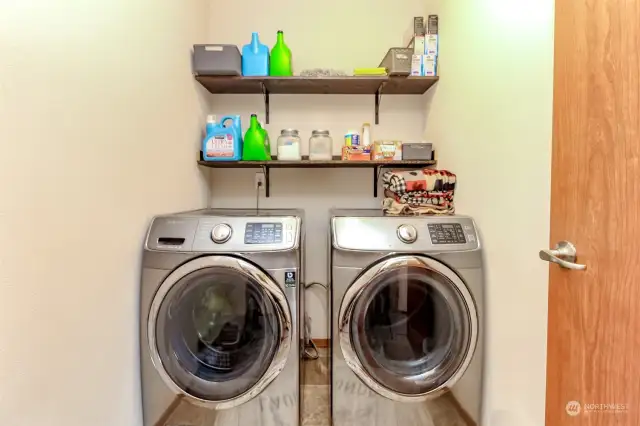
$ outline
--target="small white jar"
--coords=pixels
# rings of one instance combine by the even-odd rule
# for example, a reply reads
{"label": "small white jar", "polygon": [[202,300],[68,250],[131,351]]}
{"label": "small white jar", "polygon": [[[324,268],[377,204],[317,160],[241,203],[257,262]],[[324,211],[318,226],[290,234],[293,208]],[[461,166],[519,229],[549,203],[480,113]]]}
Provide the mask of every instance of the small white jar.
{"label": "small white jar", "polygon": [[301,160],[301,149],[300,151],[301,141],[298,130],[292,129],[283,129],[277,141],[277,159],[287,161],[297,161]]}
{"label": "small white jar", "polygon": [[309,140],[309,159],[313,161],[328,161],[333,159],[332,155],[333,141],[328,130],[313,130],[311,138]]}

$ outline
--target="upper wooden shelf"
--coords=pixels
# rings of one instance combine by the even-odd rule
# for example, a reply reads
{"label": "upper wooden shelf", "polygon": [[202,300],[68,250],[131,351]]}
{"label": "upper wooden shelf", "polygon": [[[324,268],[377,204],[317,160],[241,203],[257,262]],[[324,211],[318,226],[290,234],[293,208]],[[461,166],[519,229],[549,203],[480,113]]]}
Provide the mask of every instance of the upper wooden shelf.
{"label": "upper wooden shelf", "polygon": [[210,92],[216,94],[258,94],[262,93],[281,94],[394,94],[423,94],[438,81],[438,77],[407,77],[369,76],[329,77],[245,77],[223,76],[196,76],[197,80]]}

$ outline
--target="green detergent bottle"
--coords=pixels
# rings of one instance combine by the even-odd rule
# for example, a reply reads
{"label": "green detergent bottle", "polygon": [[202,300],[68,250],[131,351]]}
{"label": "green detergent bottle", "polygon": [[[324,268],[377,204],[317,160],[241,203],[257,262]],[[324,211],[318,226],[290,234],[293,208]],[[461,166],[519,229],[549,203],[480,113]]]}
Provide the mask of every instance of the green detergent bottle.
{"label": "green detergent bottle", "polygon": [[265,148],[265,131],[260,126],[257,119],[257,115],[253,114],[252,113],[250,121],[250,126],[245,135],[243,149],[243,161],[264,161],[268,160]]}
{"label": "green detergent bottle", "polygon": [[271,160],[271,153],[270,138],[268,132],[265,127],[262,121],[259,121],[259,125],[261,129],[263,132],[265,139],[265,153],[268,160]]}
{"label": "green detergent bottle", "polygon": [[278,31],[277,36],[277,41],[271,51],[269,74],[271,76],[293,76],[292,67],[292,57],[291,52],[287,45],[285,44],[283,31]]}

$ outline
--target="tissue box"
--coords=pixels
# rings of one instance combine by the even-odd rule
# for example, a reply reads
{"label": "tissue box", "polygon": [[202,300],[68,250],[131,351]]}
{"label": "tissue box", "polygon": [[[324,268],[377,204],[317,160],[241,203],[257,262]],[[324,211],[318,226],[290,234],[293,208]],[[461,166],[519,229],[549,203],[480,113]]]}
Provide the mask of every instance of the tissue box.
{"label": "tissue box", "polygon": [[343,146],[342,151],[342,161],[371,161],[371,146]]}
{"label": "tissue box", "polygon": [[422,66],[423,55],[415,55],[415,53],[412,57],[411,67],[410,74],[412,76],[422,76],[423,74],[423,64]]}
{"label": "tissue box", "polygon": [[389,161],[402,160],[402,142],[398,141],[375,141],[373,150],[372,159],[380,161]]}
{"label": "tissue box", "polygon": [[432,77],[437,75],[437,57],[432,55],[424,55],[422,59],[422,75],[425,76],[432,76]]}
{"label": "tissue box", "polygon": [[431,34],[426,36],[425,41],[425,52],[423,52],[427,55],[436,56],[438,55],[439,45],[438,37],[440,37],[436,34]]}

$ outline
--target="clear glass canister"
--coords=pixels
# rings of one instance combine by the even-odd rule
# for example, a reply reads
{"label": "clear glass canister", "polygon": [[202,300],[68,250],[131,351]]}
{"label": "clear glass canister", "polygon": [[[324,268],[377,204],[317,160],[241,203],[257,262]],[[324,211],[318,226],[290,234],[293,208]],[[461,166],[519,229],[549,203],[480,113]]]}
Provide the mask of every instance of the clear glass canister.
{"label": "clear glass canister", "polygon": [[283,129],[277,141],[277,160],[287,160],[292,161],[301,160],[301,141],[298,130],[292,129]]}
{"label": "clear glass canister", "polygon": [[309,160],[322,160],[327,161],[332,159],[332,152],[333,142],[328,130],[313,130],[311,138],[309,140]]}

